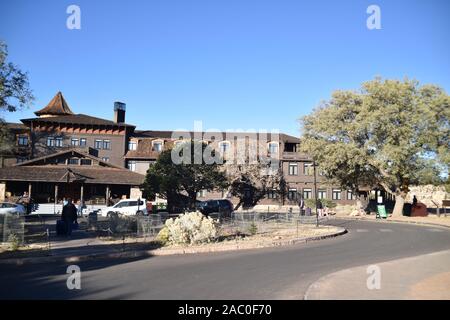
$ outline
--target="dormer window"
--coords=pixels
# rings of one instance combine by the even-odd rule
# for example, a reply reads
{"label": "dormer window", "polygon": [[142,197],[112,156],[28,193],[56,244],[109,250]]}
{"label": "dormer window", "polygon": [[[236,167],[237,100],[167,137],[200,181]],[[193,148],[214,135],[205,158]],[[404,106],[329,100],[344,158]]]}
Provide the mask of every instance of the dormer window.
{"label": "dormer window", "polygon": [[137,142],[135,141],[129,141],[128,145],[128,149],[131,151],[133,151],[137,150]]}
{"label": "dormer window", "polygon": [[162,151],[163,143],[162,141],[153,141],[152,144],[153,151],[160,152]]}
{"label": "dormer window", "polygon": [[229,141],[223,141],[219,143],[219,148],[220,152],[224,154],[225,153],[227,153],[230,149],[230,147],[231,145]]}
{"label": "dormer window", "polygon": [[268,145],[268,150],[269,154],[278,154],[278,142],[270,142]]}

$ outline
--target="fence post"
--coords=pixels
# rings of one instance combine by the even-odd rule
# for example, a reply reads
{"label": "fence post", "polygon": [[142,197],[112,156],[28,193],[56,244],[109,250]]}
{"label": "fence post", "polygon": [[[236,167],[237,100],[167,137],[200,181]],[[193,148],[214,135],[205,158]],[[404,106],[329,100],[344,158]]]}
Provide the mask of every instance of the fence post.
{"label": "fence post", "polygon": [[46,229],[46,234],[48,245],[48,255],[51,255],[51,245],[49,237],[50,235],[49,228]]}

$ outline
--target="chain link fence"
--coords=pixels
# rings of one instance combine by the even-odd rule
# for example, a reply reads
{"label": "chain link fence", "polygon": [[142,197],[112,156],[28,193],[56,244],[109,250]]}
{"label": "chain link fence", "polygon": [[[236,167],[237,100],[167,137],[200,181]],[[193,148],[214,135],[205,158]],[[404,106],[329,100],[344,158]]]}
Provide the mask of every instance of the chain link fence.
{"label": "chain link fence", "polygon": [[[260,234],[271,232],[277,230],[296,227],[303,225],[309,225],[316,224],[317,220],[316,216],[303,216],[298,214],[288,213],[277,213],[245,212],[235,212],[230,219],[222,218],[220,220],[222,229],[229,233]],[[329,215],[324,217],[319,217],[319,224],[323,224],[330,219]],[[210,215],[211,217],[216,218],[216,216]]]}
{"label": "chain link fence", "polygon": [[158,233],[164,226],[165,221],[169,218],[167,213],[162,213],[160,214],[152,214],[148,216],[142,217],[137,218],[137,237],[155,237]]}
{"label": "chain link fence", "polygon": [[0,237],[2,244],[6,244],[14,246],[18,246],[23,245],[24,241],[25,227],[25,219],[23,216],[19,216],[14,214],[0,214]]}

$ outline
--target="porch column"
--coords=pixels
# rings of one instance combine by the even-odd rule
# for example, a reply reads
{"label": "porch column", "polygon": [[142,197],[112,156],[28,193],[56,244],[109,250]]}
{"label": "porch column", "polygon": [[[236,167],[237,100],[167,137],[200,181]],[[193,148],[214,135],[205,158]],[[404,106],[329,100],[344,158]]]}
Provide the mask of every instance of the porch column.
{"label": "porch column", "polygon": [[106,198],[106,204],[108,207],[108,202],[110,195],[110,187],[108,184],[106,187],[106,196],[105,194]]}
{"label": "porch column", "polygon": [[28,189],[28,196],[31,200],[32,192],[32,184],[33,183],[29,182]]}
{"label": "porch column", "polygon": [[80,203],[83,204],[84,200],[84,184],[81,184],[80,191]]}
{"label": "porch column", "polygon": [[58,184],[55,184],[54,193],[54,198],[55,198],[54,200],[55,206],[58,202]]}
{"label": "porch column", "polygon": [[2,182],[4,181],[0,182],[0,202],[5,200],[6,194],[6,182]]}

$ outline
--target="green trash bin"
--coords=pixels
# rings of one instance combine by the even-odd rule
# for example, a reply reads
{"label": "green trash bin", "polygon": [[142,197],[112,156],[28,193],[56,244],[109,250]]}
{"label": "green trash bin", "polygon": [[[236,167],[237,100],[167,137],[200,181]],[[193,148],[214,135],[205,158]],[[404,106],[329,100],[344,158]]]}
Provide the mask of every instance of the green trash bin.
{"label": "green trash bin", "polygon": [[380,218],[385,219],[387,218],[387,214],[386,209],[384,205],[378,205],[377,208],[377,213],[376,218]]}

